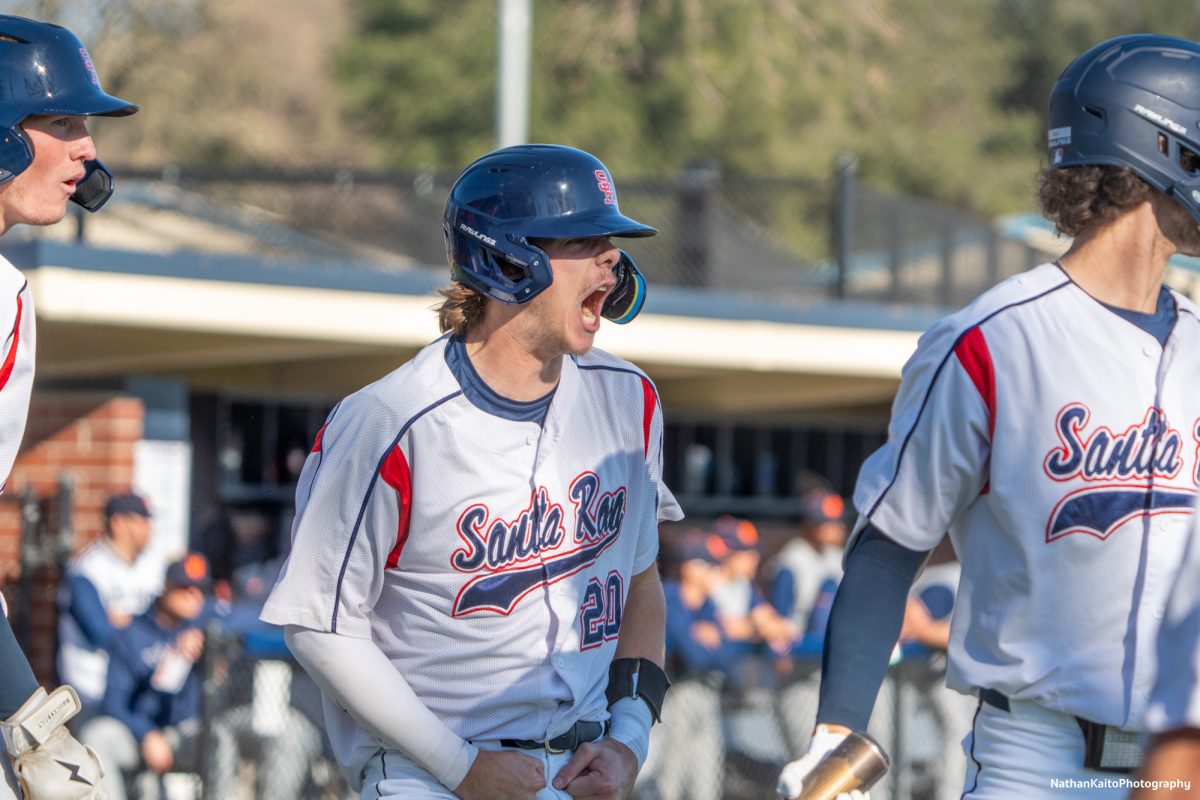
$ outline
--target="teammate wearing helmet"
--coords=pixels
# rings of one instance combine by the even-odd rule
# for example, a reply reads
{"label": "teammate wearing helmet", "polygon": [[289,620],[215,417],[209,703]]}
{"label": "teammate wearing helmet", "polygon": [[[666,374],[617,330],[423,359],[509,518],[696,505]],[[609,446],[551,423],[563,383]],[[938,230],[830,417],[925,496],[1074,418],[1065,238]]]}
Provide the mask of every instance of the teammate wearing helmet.
{"label": "teammate wearing helmet", "polygon": [[[16,224],[49,225],[62,220],[69,199],[94,212],[112,195],[113,178],[98,160],[87,122],[88,116],[126,116],[139,110],[136,105],[104,93],[88,52],[75,35],[61,26],[0,14],[0,235]],[[71,687],[60,687],[48,695],[37,683],[4,615],[0,617],[0,728],[17,777],[5,770],[5,781],[0,784],[0,800],[18,792],[18,780],[29,799],[104,797],[98,778],[102,772],[94,754],[81,747],[62,725],[79,710],[79,701]],[[0,469],[0,486],[7,480],[24,432],[33,378],[35,337],[33,301],[24,275],[0,256]]]}
{"label": "teammate wearing helmet", "polygon": [[627,798],[648,747],[649,730],[664,697],[664,601],[656,566],[658,522],[682,517],[661,476],[662,419],[655,387],[638,368],[591,346],[603,318],[628,323],[641,307],[646,285],[634,262],[611,239],[654,235],[655,230],[620,214],[614,182],[603,164],[585,152],[557,145],[526,145],[497,150],[468,166],[451,189],[443,222],[453,279],[438,313],[444,335],[388,376],[343,400],[330,414],[300,476],[292,548],[262,618],[285,626],[288,645],[324,691],[327,731],[340,762],[363,798]]}
{"label": "teammate wearing helmet", "polygon": [[948,686],[980,698],[973,729],[964,743],[969,758],[964,798],[1113,798],[1125,795],[1120,773],[1138,767],[1143,716],[1155,672],[1155,638],[1171,582],[1181,562],[1197,487],[1200,434],[1200,309],[1162,284],[1169,256],[1200,254],[1200,45],[1169,36],[1135,35],[1109,40],[1085,52],[1064,70],[1051,94],[1047,164],[1039,179],[1043,213],[1074,241],[1064,256],[1004,282],[926,332],[904,370],[886,444],[864,463],[854,497],[860,516],[847,551],[844,577],[829,620],[817,731],[808,755],[784,768],[779,790],[792,797],[814,764],[850,730],[864,730],[901,625],[905,594],[929,551],[948,531],[963,569],[949,645]]}

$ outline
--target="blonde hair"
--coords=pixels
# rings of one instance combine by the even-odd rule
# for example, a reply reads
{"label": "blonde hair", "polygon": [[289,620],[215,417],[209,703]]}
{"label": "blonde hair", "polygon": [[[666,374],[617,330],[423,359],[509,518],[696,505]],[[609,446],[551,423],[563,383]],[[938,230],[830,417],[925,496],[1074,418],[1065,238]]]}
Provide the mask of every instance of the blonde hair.
{"label": "blonde hair", "polygon": [[448,332],[461,336],[466,334],[472,327],[480,322],[483,318],[487,303],[487,297],[464,283],[455,280],[450,286],[438,290],[439,295],[445,299],[436,307],[440,329],[443,333]]}

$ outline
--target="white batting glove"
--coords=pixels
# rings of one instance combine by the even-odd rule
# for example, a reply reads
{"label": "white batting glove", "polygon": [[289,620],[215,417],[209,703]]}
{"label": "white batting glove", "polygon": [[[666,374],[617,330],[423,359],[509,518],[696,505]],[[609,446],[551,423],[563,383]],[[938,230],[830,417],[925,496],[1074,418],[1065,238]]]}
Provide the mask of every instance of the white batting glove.
{"label": "white batting glove", "polygon": [[41,686],[12,717],[0,724],[0,729],[25,800],[107,800],[108,796],[101,783],[104,771],[94,750],[78,742],[65,727],[66,721],[75,716],[82,707],[74,688],[65,685],[48,694]]}
{"label": "white batting glove", "polygon": [[[781,771],[775,791],[782,797],[791,800],[798,797],[803,789],[803,780],[827,754],[835,748],[846,738],[846,734],[833,732],[824,724],[817,726],[806,754],[800,758],[787,764]],[[846,793],[839,793],[835,800],[869,800],[870,794],[857,789]]]}

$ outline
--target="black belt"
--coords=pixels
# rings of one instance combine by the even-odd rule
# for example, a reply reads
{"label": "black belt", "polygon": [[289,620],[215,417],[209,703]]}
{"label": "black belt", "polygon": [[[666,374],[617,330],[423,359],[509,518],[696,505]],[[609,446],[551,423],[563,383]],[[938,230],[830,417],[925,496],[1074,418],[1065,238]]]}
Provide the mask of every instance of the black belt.
{"label": "black belt", "polygon": [[[1143,764],[1145,735],[1097,723],[1076,716],[1075,719],[1081,730],[1084,739],[1085,751],[1083,765],[1087,768],[1108,772],[1129,773],[1137,770]],[[1010,712],[1011,708],[1008,697],[995,689],[980,689],[979,700],[1005,712]]]}
{"label": "black belt", "polygon": [[979,691],[979,696],[982,701],[1004,712],[1010,712],[1011,709],[1009,699],[1002,693],[993,689],[983,689]]}
{"label": "black belt", "polygon": [[501,739],[500,744],[504,747],[513,747],[523,749],[545,749],[547,753],[558,754],[574,750],[583,744],[600,738],[606,733],[606,723],[590,721],[579,721],[567,732],[546,741],[509,739]]}

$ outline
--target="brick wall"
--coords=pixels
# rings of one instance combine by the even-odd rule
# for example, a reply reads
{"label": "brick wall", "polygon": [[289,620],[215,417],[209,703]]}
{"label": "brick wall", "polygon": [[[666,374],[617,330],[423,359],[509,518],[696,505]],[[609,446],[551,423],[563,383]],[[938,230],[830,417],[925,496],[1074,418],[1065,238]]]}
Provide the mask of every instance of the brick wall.
{"label": "brick wall", "polygon": [[[53,666],[56,617],[55,604],[59,563],[21,575],[21,498],[27,487],[33,490],[43,514],[54,525],[60,477],[68,473],[72,484],[71,521],[75,539],[69,549],[76,552],[103,532],[103,505],[112,492],[130,489],[133,480],[134,448],[143,433],[144,407],[140,400],[110,393],[35,392],[23,444],[0,504],[0,582],[9,601],[14,628],[18,633],[40,681],[46,684],[56,683]],[[62,549],[47,541],[50,560],[58,562]]]}

